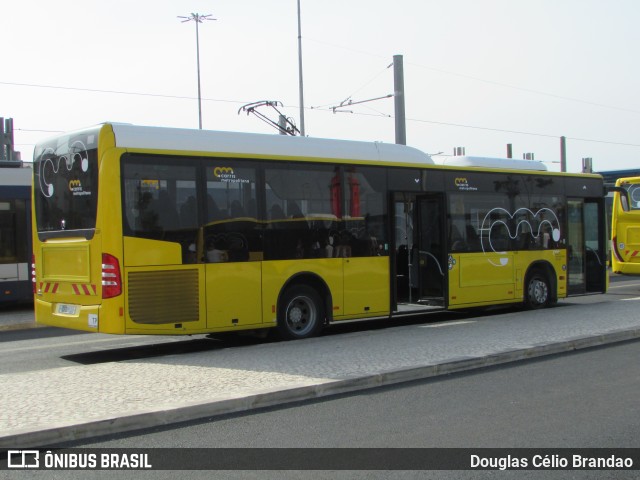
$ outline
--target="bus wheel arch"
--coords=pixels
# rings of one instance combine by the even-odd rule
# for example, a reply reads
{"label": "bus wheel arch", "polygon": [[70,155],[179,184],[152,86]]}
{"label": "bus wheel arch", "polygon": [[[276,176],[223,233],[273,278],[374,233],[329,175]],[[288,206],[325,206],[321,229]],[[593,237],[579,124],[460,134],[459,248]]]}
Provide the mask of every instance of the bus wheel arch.
{"label": "bus wheel arch", "polygon": [[314,274],[303,273],[295,276],[288,280],[282,288],[278,299],[277,318],[277,328],[281,337],[288,340],[308,338],[318,333],[328,322],[330,313],[332,309],[332,302],[329,288],[323,280]]}
{"label": "bus wheel arch", "polygon": [[552,305],[557,302],[557,283],[555,271],[549,263],[545,262],[537,262],[530,266],[525,276],[524,289],[524,304],[526,308],[533,309],[544,308]]}

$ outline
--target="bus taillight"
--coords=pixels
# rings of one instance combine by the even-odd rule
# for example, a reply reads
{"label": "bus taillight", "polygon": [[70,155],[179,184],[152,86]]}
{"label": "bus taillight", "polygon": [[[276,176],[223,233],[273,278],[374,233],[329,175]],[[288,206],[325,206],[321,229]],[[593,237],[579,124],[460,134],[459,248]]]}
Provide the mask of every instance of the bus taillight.
{"label": "bus taillight", "polygon": [[116,297],[122,293],[122,287],[119,263],[116,257],[106,253],[102,253],[102,298],[104,299]]}
{"label": "bus taillight", "polygon": [[36,271],[36,263],[35,254],[32,254],[31,271],[31,275],[32,289],[34,296],[37,292]]}

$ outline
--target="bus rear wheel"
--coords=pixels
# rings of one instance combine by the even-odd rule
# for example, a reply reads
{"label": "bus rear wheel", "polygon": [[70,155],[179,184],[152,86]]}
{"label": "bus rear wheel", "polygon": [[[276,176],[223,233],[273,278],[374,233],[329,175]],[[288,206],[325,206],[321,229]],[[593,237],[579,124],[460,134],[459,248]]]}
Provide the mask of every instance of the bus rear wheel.
{"label": "bus rear wheel", "polygon": [[531,309],[536,309],[548,306],[551,302],[551,296],[550,285],[546,275],[538,271],[534,271],[528,276],[528,280],[526,284],[525,299],[525,305]]}
{"label": "bus rear wheel", "polygon": [[290,288],[285,291],[280,306],[278,314],[278,329],[281,337],[288,340],[308,338],[318,333],[322,327],[324,320],[324,310],[321,298],[314,289],[306,285],[299,285]]}

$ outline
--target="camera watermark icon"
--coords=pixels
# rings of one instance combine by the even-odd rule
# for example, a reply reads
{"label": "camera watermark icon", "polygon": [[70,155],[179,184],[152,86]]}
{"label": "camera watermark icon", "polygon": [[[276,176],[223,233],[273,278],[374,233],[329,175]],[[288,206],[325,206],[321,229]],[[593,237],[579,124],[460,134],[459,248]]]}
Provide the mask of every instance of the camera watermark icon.
{"label": "camera watermark icon", "polygon": [[8,450],[8,468],[17,468],[24,469],[39,468],[40,464],[39,458],[41,453],[37,450]]}

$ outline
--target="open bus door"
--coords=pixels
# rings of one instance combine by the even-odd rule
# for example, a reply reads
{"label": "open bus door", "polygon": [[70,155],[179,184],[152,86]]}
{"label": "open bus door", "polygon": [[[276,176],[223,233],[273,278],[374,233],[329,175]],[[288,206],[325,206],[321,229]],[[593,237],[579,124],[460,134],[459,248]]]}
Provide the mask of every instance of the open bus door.
{"label": "open bus door", "polygon": [[443,234],[444,216],[444,202],[442,194],[431,194],[419,195],[398,193],[394,198],[394,222],[395,226],[394,245],[395,269],[395,303],[399,311],[407,308],[444,307],[445,285],[446,280],[445,243]]}
{"label": "open bus door", "polygon": [[568,270],[568,293],[571,295],[589,293],[600,293],[606,291],[607,266],[606,261],[606,238],[604,221],[600,220],[603,216],[598,214],[598,210],[603,208],[602,199],[576,198],[567,200],[568,216],[567,256]]}

